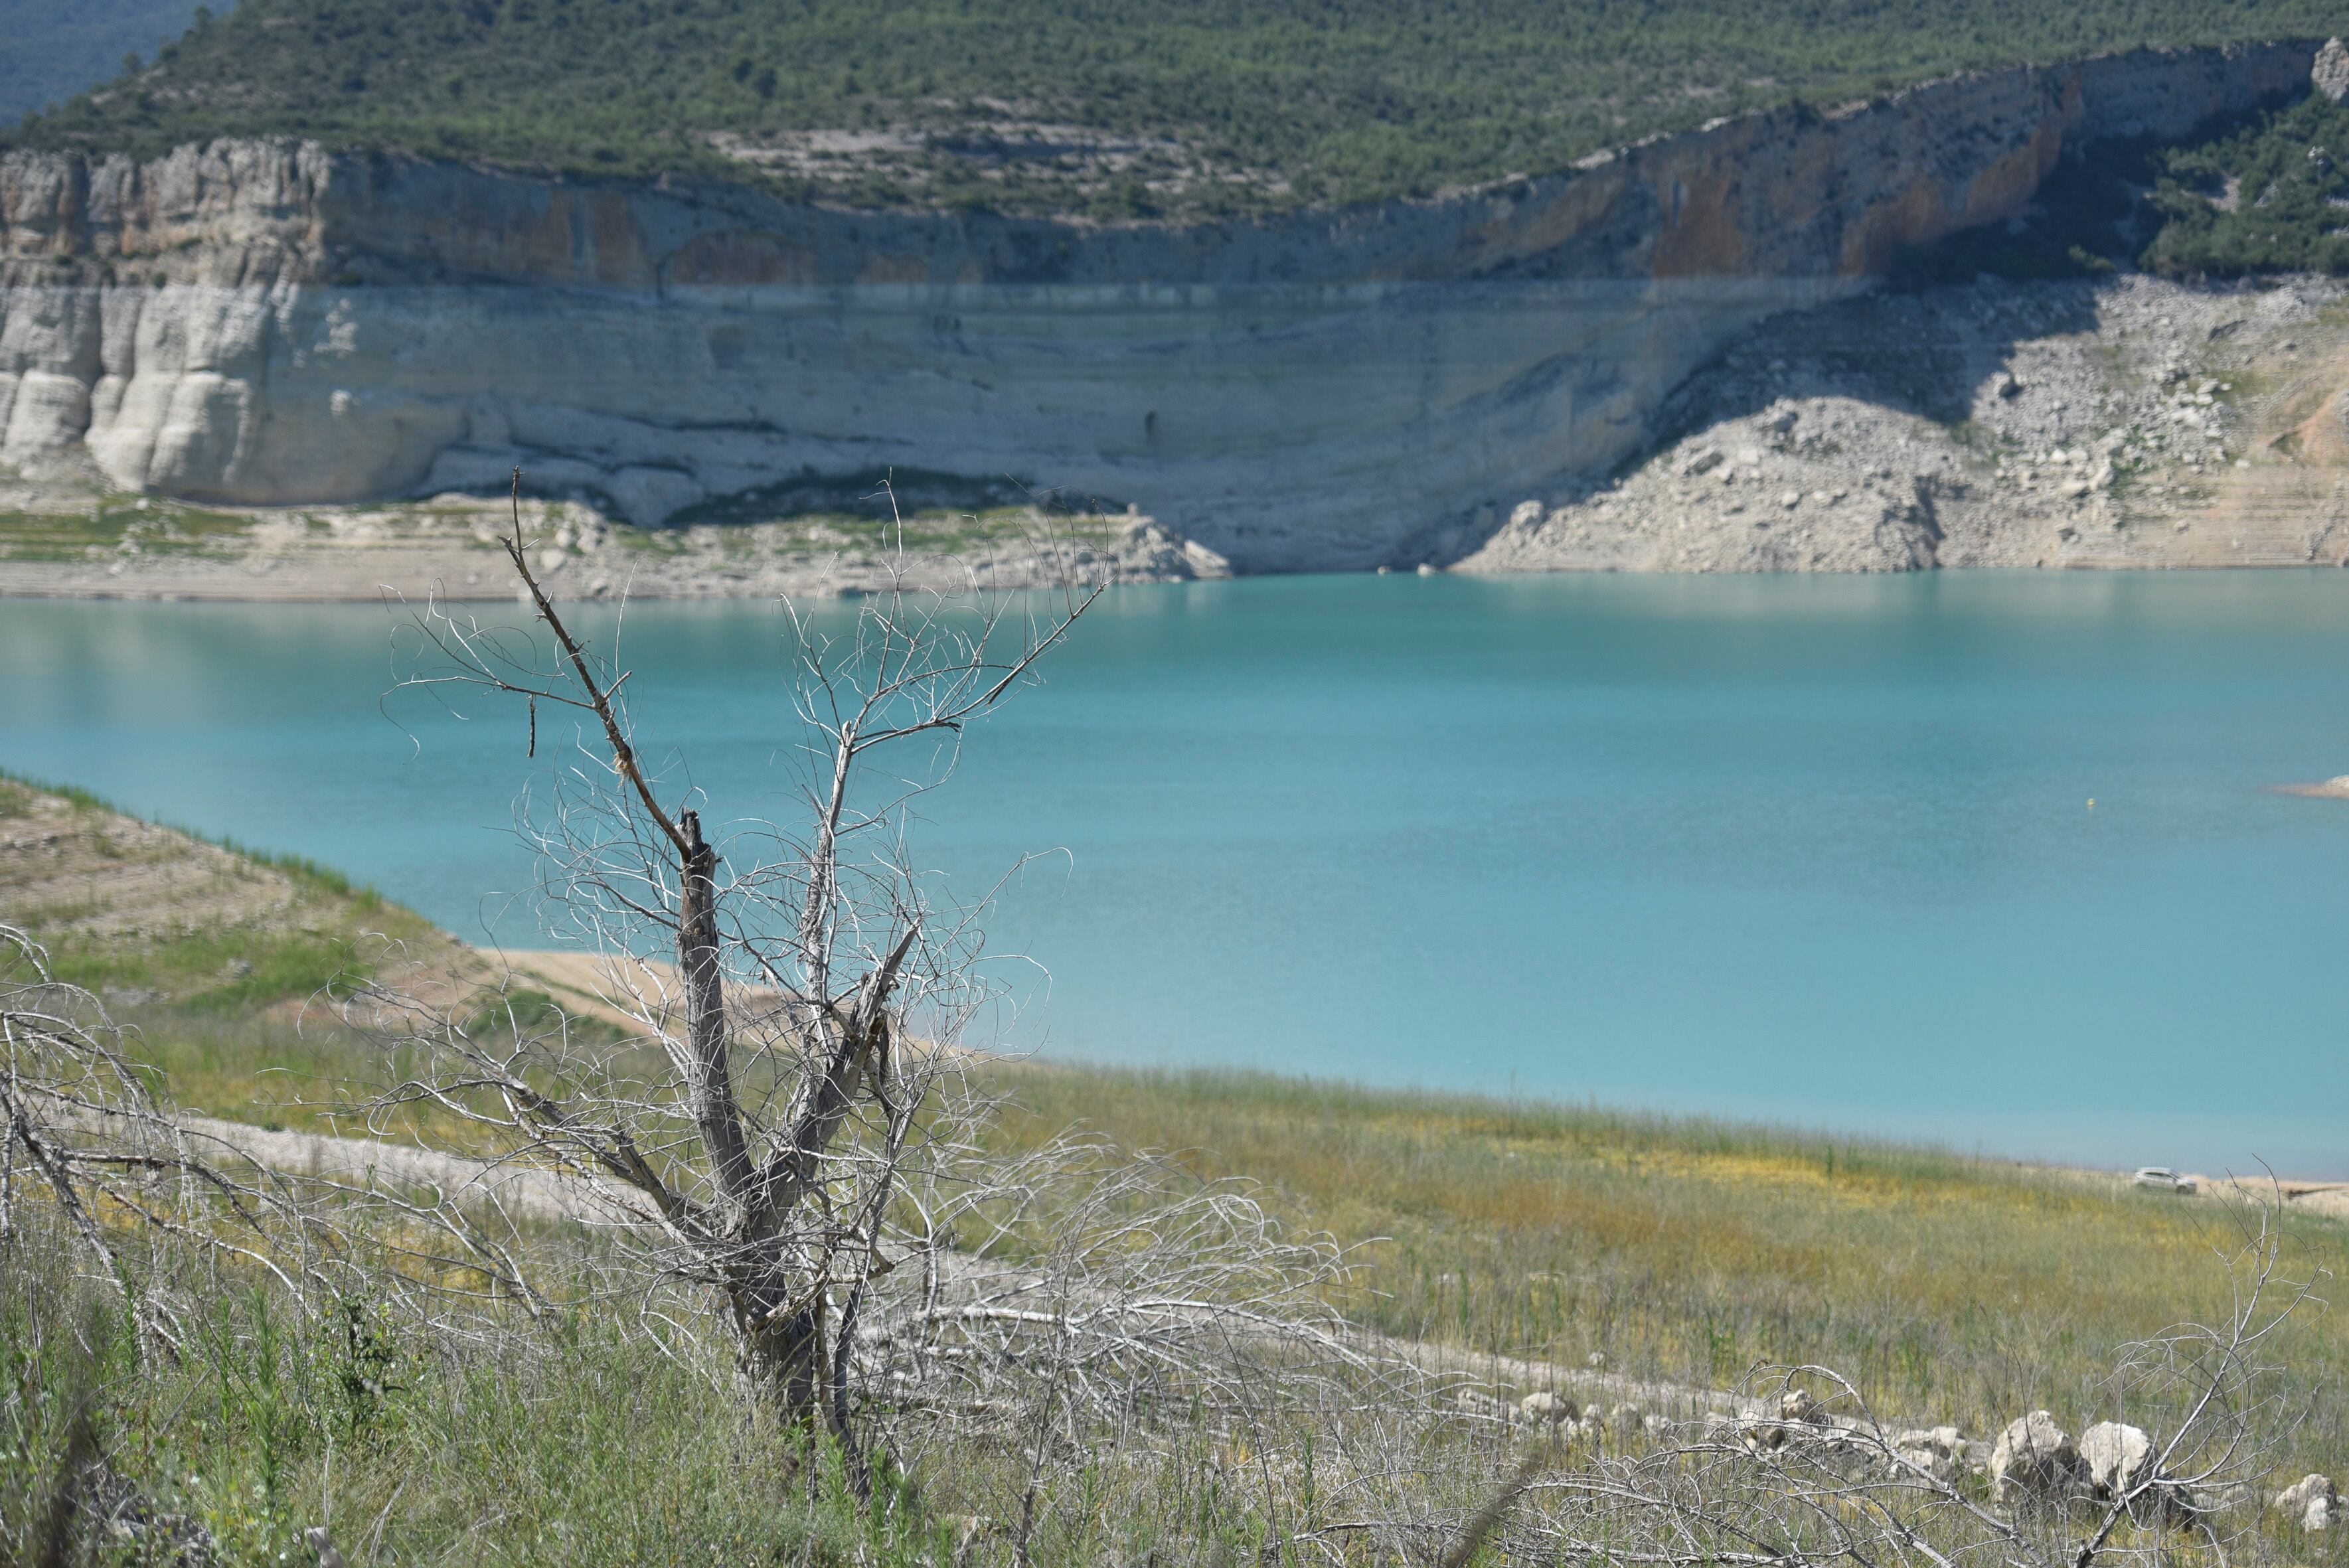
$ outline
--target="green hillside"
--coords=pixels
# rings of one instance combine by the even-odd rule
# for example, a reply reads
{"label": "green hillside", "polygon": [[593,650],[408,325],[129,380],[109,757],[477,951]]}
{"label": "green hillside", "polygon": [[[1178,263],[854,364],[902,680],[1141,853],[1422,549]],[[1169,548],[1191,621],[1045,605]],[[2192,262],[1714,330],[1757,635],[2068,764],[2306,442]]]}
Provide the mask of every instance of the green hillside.
{"label": "green hillside", "polygon": [[1197,215],[1379,197],[1558,167],[1596,148],[1769,102],[1838,102],[1952,71],[2131,46],[2324,35],[2339,17],[2313,0],[2095,0],[2057,7],[2032,0],[249,0],[197,27],[150,64],[7,134],[11,144],[154,150],[195,137],[269,132],[566,170],[639,174],[667,170],[757,178],[787,193],[854,205],[961,207],[1118,216]]}

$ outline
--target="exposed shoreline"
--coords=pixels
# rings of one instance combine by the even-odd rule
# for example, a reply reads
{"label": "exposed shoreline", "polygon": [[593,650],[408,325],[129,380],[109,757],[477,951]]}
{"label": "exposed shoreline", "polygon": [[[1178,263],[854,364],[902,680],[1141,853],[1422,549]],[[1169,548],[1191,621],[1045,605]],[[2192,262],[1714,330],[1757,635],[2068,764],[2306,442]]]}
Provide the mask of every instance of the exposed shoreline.
{"label": "exposed shoreline", "polygon": [[[504,550],[513,524],[509,500],[464,495],[359,508],[207,509],[151,498],[120,499],[86,486],[27,498],[49,511],[16,512],[13,530],[0,492],[0,598],[325,603],[383,600],[508,603],[520,592]],[[649,531],[613,523],[581,501],[525,500],[520,521],[534,570],[551,592],[566,600],[838,597],[874,592],[900,579],[917,588],[970,584],[1011,590],[1093,580],[1115,583],[1185,581],[1229,575],[1221,558],[1143,516],[1053,515],[1040,507],[1001,508],[973,516],[921,515],[904,523],[905,560],[886,550],[893,525],[834,517]]]}

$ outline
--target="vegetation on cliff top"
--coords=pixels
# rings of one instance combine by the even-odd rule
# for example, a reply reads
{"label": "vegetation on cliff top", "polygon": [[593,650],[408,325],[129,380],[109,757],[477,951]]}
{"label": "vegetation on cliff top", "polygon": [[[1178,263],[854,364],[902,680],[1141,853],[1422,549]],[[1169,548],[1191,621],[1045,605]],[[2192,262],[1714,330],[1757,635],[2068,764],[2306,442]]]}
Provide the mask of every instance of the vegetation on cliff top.
{"label": "vegetation on cliff top", "polygon": [[2349,273],[2349,105],[2312,96],[2207,144],[2172,151],[2162,157],[2152,202],[2167,221],[2141,259],[2147,267],[2178,275],[2240,275],[2252,273],[2295,271]]}
{"label": "vegetation on cliff top", "polygon": [[2064,160],[2041,187],[2032,209],[2011,222],[1969,231],[1906,257],[1901,271],[1915,284],[1965,282],[1984,272],[2016,280],[2094,275],[2133,265],[2176,278],[2228,277],[2301,272],[2349,273],[2349,105],[2314,95],[2212,125],[2183,146],[2142,141],[2100,143]]}
{"label": "vegetation on cliff top", "polygon": [[1449,185],[1556,169],[1595,149],[1764,104],[1844,101],[1951,72],[2123,48],[2323,35],[2337,19],[2313,0],[2106,0],[2059,8],[2016,0],[1945,0],[1890,9],[1866,0],[1602,0],[1568,7],[1555,0],[1141,1],[1112,6],[1062,0],[246,0],[163,49],[157,60],[16,128],[6,145],[142,151],[211,136],[302,134],[341,144],[607,174],[686,173],[755,180],[792,196],[872,208],[963,208],[1115,218],[1202,216],[1429,192]]}

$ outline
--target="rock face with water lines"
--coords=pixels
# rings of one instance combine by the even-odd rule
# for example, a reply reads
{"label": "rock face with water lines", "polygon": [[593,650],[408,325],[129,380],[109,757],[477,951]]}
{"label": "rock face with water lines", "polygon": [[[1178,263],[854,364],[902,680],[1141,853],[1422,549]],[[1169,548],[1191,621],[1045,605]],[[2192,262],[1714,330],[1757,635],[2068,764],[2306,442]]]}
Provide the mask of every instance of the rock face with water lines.
{"label": "rock face with water lines", "polygon": [[[688,520],[778,488],[909,470],[995,483],[1008,477],[1145,511],[1245,571],[1339,569],[1460,558],[1498,530],[1524,498],[1609,469],[1655,438],[1658,413],[1693,370],[1762,318],[1863,292],[1902,248],[2020,211],[2066,145],[2108,134],[2180,135],[2208,116],[2306,88],[2312,45],[2131,55],[1957,78],[1826,116],[1780,110],[1638,145],[1562,173],[1423,201],[1194,228],[1093,227],[969,214],[889,217],[790,206],[740,189],[564,181],[295,143],[224,142],[152,160],[15,153],[0,165],[0,460],[19,466],[86,460],[121,488],[248,505],[357,501],[501,486],[512,467],[641,524]],[[1868,535],[1909,552],[1898,518]]]}

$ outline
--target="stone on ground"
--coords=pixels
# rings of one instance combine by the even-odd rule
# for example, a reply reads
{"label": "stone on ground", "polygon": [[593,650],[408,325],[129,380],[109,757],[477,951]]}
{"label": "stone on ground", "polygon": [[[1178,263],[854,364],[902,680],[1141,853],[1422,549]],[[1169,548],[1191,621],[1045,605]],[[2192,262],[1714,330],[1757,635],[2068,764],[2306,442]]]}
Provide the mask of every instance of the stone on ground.
{"label": "stone on ground", "polygon": [[2060,1493],[2076,1479],[2081,1470],[2080,1454],[2047,1410],[2036,1410],[2013,1421],[1999,1435],[1989,1467],[1994,1500],[2002,1503]]}

